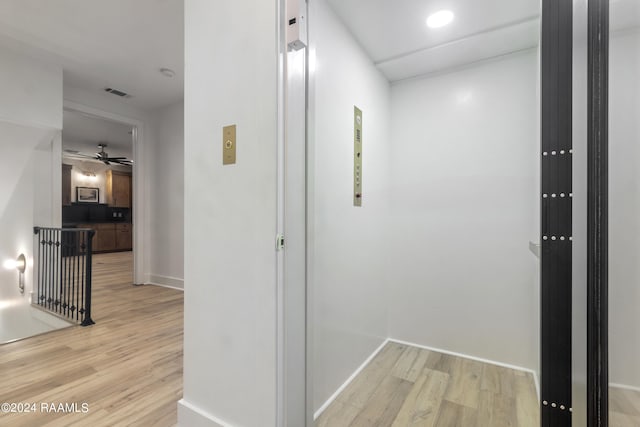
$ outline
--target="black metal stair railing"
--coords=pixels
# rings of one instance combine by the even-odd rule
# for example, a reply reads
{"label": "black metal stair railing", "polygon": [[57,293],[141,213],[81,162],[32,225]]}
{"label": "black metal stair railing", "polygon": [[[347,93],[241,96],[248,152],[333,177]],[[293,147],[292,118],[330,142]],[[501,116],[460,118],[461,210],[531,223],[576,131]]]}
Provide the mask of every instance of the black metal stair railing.
{"label": "black metal stair railing", "polygon": [[78,322],[83,326],[94,324],[91,315],[92,270],[92,241],[95,234],[94,229],[74,228],[56,228],[34,227],[34,233],[37,239],[37,258],[35,263],[37,280],[32,304],[67,319]]}

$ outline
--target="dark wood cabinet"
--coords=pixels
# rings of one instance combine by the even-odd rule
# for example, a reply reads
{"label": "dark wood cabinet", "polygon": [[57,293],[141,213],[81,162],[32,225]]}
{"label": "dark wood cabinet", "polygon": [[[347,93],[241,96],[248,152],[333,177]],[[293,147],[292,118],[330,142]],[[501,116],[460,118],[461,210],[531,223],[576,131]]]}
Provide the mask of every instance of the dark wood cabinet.
{"label": "dark wood cabinet", "polygon": [[116,250],[131,250],[133,245],[132,244],[132,228],[131,224],[124,223],[115,224],[116,242]]}
{"label": "dark wood cabinet", "polygon": [[[92,248],[93,252],[96,252],[97,250],[99,230],[96,227],[97,224],[79,224],[75,227],[79,228],[88,229],[93,229],[95,232],[94,236],[92,240]],[[86,243],[83,239],[80,242],[80,247],[86,247]],[[85,251],[80,251],[83,252]]]}
{"label": "dark wood cabinet", "polygon": [[94,242],[96,246],[94,249],[95,252],[107,252],[117,250],[116,239],[115,224],[105,223],[107,224],[95,224],[96,234],[94,238]]}
{"label": "dark wood cabinet", "polygon": [[62,164],[62,206],[71,206],[71,177],[72,165]]}
{"label": "dark wood cabinet", "polygon": [[113,207],[127,208],[131,208],[131,198],[132,178],[130,173],[112,170],[106,170],[106,196],[107,204]]}
{"label": "dark wood cabinet", "polygon": [[132,225],[127,223],[93,223],[89,224],[78,224],[77,228],[89,228],[95,230],[92,249],[94,253],[132,250]]}

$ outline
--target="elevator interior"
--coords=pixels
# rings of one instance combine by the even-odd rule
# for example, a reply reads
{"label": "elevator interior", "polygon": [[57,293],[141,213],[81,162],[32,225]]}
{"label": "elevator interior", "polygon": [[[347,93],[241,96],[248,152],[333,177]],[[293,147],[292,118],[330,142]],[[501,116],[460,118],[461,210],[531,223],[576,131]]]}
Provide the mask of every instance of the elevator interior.
{"label": "elevator interior", "polygon": [[[540,51],[540,1],[440,2],[370,2],[354,1],[309,1],[309,206],[309,301],[312,336],[311,358],[313,411],[319,425],[364,425],[368,422],[392,423],[403,411],[403,398],[417,392],[420,375],[435,376],[420,386],[440,377],[442,396],[431,402],[435,425],[444,425],[460,412],[472,418],[509,404],[533,425],[538,416],[536,390],[539,371],[540,289],[539,285],[540,201]],[[492,385],[491,373],[499,366],[511,368],[505,375],[528,378],[533,408],[507,393],[516,383],[495,375],[503,387]],[[370,370],[371,366],[387,366],[396,372],[403,365],[416,372],[409,385]],[[460,370],[434,363],[434,358],[459,357]],[[371,415],[371,405],[387,407],[397,415]],[[359,376],[366,375],[375,385],[370,387]]]}

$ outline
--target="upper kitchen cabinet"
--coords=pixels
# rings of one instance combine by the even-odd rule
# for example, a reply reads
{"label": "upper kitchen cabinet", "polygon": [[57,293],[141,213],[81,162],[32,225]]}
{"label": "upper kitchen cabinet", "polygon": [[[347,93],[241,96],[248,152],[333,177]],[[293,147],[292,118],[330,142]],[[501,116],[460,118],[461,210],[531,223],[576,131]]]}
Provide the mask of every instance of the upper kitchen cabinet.
{"label": "upper kitchen cabinet", "polygon": [[106,170],[106,198],[107,204],[113,207],[130,208],[131,206],[131,190],[132,178],[131,173],[112,170]]}
{"label": "upper kitchen cabinet", "polygon": [[62,206],[71,206],[71,190],[72,186],[71,181],[71,174],[72,166],[67,164],[62,164]]}

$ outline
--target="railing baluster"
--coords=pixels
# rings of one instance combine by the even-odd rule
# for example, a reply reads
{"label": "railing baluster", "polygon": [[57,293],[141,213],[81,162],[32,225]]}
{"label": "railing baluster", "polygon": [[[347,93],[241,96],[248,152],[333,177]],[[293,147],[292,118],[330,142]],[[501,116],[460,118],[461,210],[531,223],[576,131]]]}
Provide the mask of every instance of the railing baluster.
{"label": "railing baluster", "polygon": [[62,316],[63,312],[63,298],[64,296],[62,278],[62,254],[63,250],[62,245],[62,235],[61,230],[56,230],[57,238],[56,248],[57,254],[56,263],[57,271],[56,278],[58,285],[58,311]]}
{"label": "railing baluster", "polygon": [[80,317],[80,281],[83,279],[80,276],[80,259],[81,257],[79,252],[76,256],[76,260],[74,273],[77,280],[73,280],[76,285],[76,322]]}
{"label": "railing baluster", "polygon": [[61,280],[63,292],[63,301],[62,305],[63,311],[63,315],[66,316],[68,311],[67,312],[68,304],[68,291],[67,284],[68,286],[67,275],[67,263],[69,252],[69,233],[62,231],[62,251],[63,255],[61,264],[62,268]]}
{"label": "railing baluster", "polygon": [[46,255],[46,271],[45,288],[46,286],[45,294],[45,298],[46,307],[50,310],[50,297],[49,299],[50,291],[50,272],[51,268],[50,249],[50,243],[49,245],[50,237],[50,231],[46,229],[45,235],[46,247],[45,245]]}
{"label": "railing baluster", "polygon": [[50,303],[50,309],[55,312],[55,252],[54,239],[55,231],[50,229],[49,234],[49,240],[50,262],[50,273],[49,277],[50,285],[49,297]]}
{"label": "railing baluster", "polygon": [[52,284],[51,278],[53,267],[52,253],[51,246],[51,230],[47,230],[47,243],[48,263],[47,286],[47,303],[48,303],[47,307],[51,310],[51,304],[52,300],[51,296],[52,292]]}
{"label": "railing baluster", "polygon": [[77,292],[76,279],[76,264],[78,260],[78,254],[76,251],[71,259],[71,292],[72,298],[71,307],[74,307],[71,311],[71,316],[72,318],[76,316],[78,312],[78,305],[76,296]]}
{"label": "railing baluster", "polygon": [[34,264],[37,268],[36,277],[38,282],[33,288],[37,290],[36,301],[32,303],[59,315],[79,322],[84,326],[95,324],[91,318],[92,258],[92,240],[96,231],[89,229],[62,229],[34,227],[34,231],[37,241],[37,260]]}
{"label": "railing baluster", "polygon": [[[40,302],[40,296],[41,288],[40,290],[41,280],[41,269],[42,271],[41,262],[41,243],[40,231],[39,227],[34,227],[34,232],[37,236],[38,256],[38,263],[37,282],[37,286],[36,303],[39,304]],[[33,304],[33,299],[32,302]]]}
{"label": "railing baluster", "polygon": [[86,285],[83,286],[84,318],[82,324],[84,327],[95,323],[91,317],[91,307],[92,285],[92,242],[95,232],[91,230],[85,232],[87,244],[86,259],[85,281]]}
{"label": "railing baluster", "polygon": [[54,230],[54,273],[54,284],[55,292],[54,297],[55,311],[59,313],[61,307],[60,296],[61,290],[60,292],[59,275],[60,263],[59,238],[59,230]]}
{"label": "railing baluster", "polygon": [[[84,294],[86,274],[86,267],[85,263],[86,259],[86,255],[83,258],[82,273],[81,288],[80,286],[79,301],[80,315],[84,315]],[[85,254],[89,254],[88,253],[88,232],[83,233],[85,245]]]}
{"label": "railing baluster", "polygon": [[68,317],[70,313],[71,298],[71,283],[70,260],[72,255],[75,247],[75,241],[76,233],[70,233],[68,238],[69,244],[69,249],[65,263],[66,276],[65,280],[66,280],[67,295],[66,300],[67,305],[66,312],[66,316]]}
{"label": "railing baluster", "polygon": [[49,274],[49,252],[48,248],[49,248],[47,241],[48,241],[48,230],[44,230],[43,235],[43,251],[44,255],[43,286],[43,297],[42,301],[45,308],[48,308],[48,303],[47,299],[49,282],[48,280]]}

